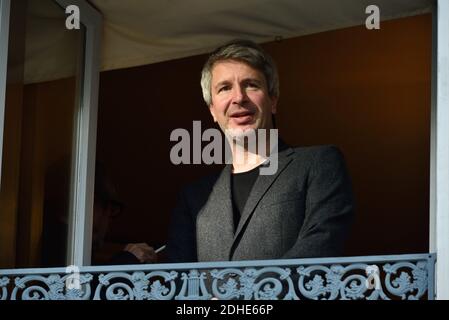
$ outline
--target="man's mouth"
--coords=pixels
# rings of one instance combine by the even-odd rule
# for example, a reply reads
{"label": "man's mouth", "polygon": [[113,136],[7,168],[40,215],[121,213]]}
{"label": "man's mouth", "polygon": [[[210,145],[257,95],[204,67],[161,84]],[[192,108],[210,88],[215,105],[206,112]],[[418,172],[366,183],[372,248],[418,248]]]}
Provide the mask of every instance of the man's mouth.
{"label": "man's mouth", "polygon": [[242,125],[251,123],[253,121],[254,113],[249,111],[239,111],[241,112],[236,112],[230,115],[230,117],[233,121],[234,122],[239,125]]}

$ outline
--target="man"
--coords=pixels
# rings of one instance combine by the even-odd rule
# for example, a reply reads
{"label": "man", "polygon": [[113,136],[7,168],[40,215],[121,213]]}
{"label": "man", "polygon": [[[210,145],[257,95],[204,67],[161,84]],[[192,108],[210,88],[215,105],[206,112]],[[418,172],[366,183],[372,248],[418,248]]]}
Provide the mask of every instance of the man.
{"label": "man", "polygon": [[105,241],[109,227],[110,219],[120,214],[123,210],[123,204],[117,200],[117,192],[115,186],[106,170],[105,166],[100,162],[96,161],[95,182],[92,241],[92,264],[110,264],[114,265],[125,264],[153,263],[157,261],[157,256],[153,248],[146,243],[130,243],[125,246],[106,244]]}
{"label": "man", "polygon": [[[337,148],[330,146],[291,148],[279,140],[274,147],[269,139],[261,139],[258,135],[256,153],[245,138],[252,133],[273,129],[279,94],[278,73],[272,59],[257,45],[251,41],[238,40],[220,47],[210,56],[203,69],[201,82],[204,99],[214,120],[224,132],[232,151],[232,164],[227,165],[218,175],[205,178],[189,186],[182,191],[173,214],[168,246],[168,259],[174,262],[245,260],[338,256],[342,254],[343,244],[349,228],[353,213],[353,199],[350,180],[341,154]],[[269,164],[274,155],[277,161],[277,170],[271,175],[261,174],[263,168]],[[263,143],[266,150],[274,152],[268,156],[258,151]],[[242,157],[237,150],[243,153],[243,160],[251,157],[252,161],[236,161]]]}
{"label": "man", "polygon": [[[123,205],[118,199],[115,186],[103,163],[96,161],[94,197],[92,243],[92,264],[95,265],[152,263],[157,261],[157,256],[153,248],[145,243],[130,243],[126,245],[106,243],[105,241],[111,219],[119,215],[123,209]],[[68,228],[68,199],[70,163],[67,158],[63,158],[52,166],[46,174],[46,192],[43,239],[42,254],[42,267],[58,267],[66,265],[67,238]]]}

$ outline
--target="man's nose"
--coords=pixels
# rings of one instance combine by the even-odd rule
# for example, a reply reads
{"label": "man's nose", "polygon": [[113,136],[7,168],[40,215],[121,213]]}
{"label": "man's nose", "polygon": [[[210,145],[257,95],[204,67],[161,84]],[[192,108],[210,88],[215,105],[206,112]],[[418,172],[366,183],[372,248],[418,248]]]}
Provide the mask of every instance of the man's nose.
{"label": "man's nose", "polygon": [[246,89],[241,86],[235,86],[233,89],[232,103],[242,105],[245,104],[248,100],[248,98],[245,90]]}

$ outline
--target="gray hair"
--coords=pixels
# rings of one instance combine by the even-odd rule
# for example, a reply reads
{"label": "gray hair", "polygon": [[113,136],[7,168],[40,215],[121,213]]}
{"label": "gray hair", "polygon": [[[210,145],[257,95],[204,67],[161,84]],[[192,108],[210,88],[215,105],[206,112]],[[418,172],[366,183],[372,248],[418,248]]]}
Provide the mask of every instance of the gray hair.
{"label": "gray hair", "polygon": [[201,86],[204,100],[209,107],[212,101],[211,94],[212,69],[215,63],[226,60],[235,60],[243,62],[258,70],[264,74],[267,83],[269,95],[272,97],[279,97],[279,80],[276,65],[272,59],[260,46],[253,42],[248,40],[234,40],[216,49],[209,57],[202,70],[201,77]]}

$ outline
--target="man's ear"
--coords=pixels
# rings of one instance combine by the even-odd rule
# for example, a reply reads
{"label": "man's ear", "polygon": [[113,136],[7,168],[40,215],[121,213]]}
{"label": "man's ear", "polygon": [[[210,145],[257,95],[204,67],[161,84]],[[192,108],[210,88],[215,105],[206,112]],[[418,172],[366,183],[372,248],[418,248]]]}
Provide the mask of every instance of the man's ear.
{"label": "man's ear", "polygon": [[209,105],[209,110],[212,116],[215,123],[217,122],[217,119],[215,115],[215,111],[212,104]]}
{"label": "man's ear", "polygon": [[276,114],[277,113],[277,109],[278,97],[273,97],[275,96],[271,97],[272,103],[271,112],[272,114]]}

